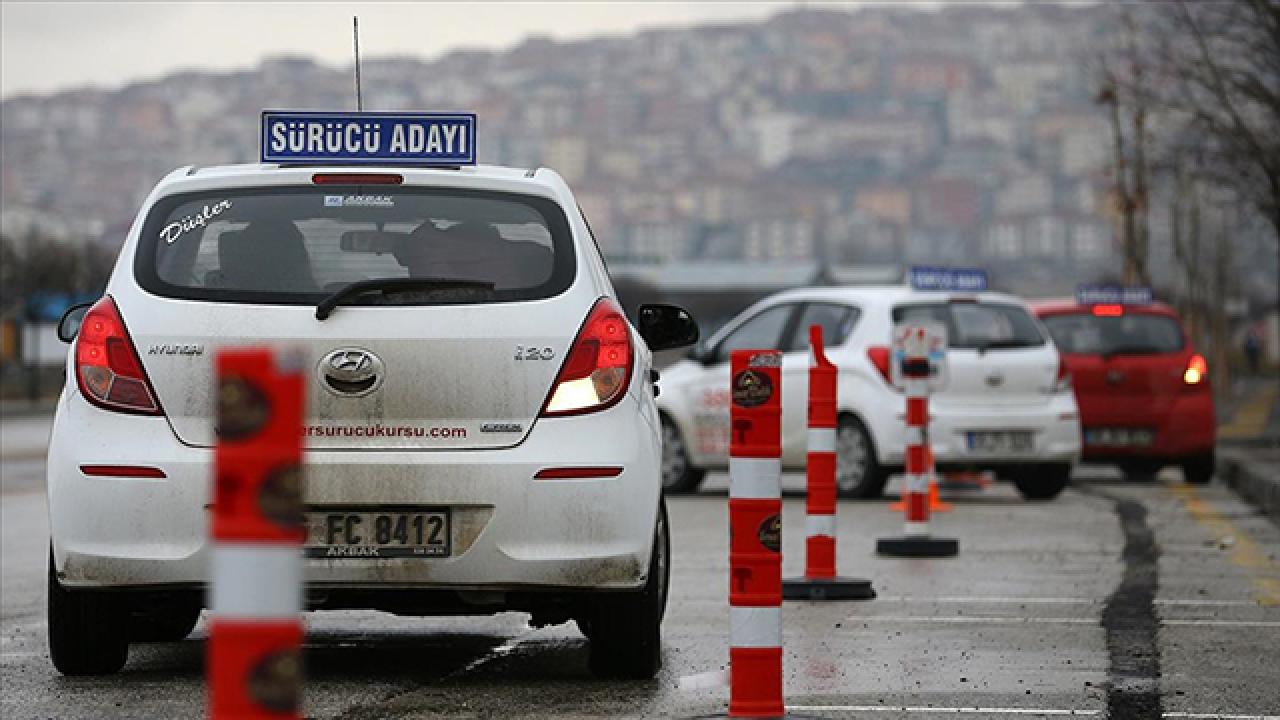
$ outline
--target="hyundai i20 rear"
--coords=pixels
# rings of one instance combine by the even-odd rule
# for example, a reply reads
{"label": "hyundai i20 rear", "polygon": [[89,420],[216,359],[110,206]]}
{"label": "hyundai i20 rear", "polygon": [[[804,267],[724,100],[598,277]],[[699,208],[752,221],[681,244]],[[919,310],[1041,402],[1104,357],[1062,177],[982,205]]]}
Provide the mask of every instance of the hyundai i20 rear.
{"label": "hyundai i20 rear", "polygon": [[[253,166],[177,170],[159,184],[137,216],[103,298],[86,313],[72,349],[49,449],[48,486],[52,534],[49,592],[52,661],[66,674],[110,672],[124,665],[128,642],[180,638],[192,630],[203,602],[214,434],[213,357],[223,347],[260,345],[303,350],[309,359],[308,407],[305,419],[308,599],[312,608],[373,608],[408,614],[531,612],[536,624],[575,620],[590,639],[592,670],[605,675],[650,676],[658,665],[658,630],[666,595],[668,539],[660,491],[660,429],[650,377],[650,348],[622,314],[591,234],[564,182],[553,172],[495,168],[371,170]],[[697,331],[687,316],[657,308],[647,316],[668,344]]]}
{"label": "hyundai i20 rear", "polygon": [[1164,465],[1180,465],[1189,483],[1208,483],[1213,474],[1216,425],[1213,397],[1205,359],[1190,345],[1175,310],[1161,303],[1131,304],[1113,303],[1085,304],[1046,301],[1037,305],[1035,310],[1053,335],[1072,374],[1081,415],[1084,461],[1117,464],[1127,476],[1138,480],[1153,477]]}
{"label": "hyundai i20 rear", "polygon": [[948,329],[948,383],[930,399],[930,441],[939,467],[990,469],[1013,481],[1027,498],[1054,498],[1066,485],[1080,449],[1079,425],[1069,377],[1051,340],[1020,299],[999,293],[954,294],[918,291],[904,286],[809,288],[779,293],[747,309],[681,362],[664,370],[659,404],[666,437],[663,476],[669,492],[695,489],[707,470],[726,467],[728,443],[728,358],[732,349],[773,346],[783,351],[782,460],[785,470],[803,471],[806,451],[806,398],[809,362],[808,327],[822,326],[829,358],[838,368],[837,486],[844,496],[879,497],[890,475],[903,467],[906,441],[904,395],[891,384],[890,341],[894,324],[920,320],[940,323]]}

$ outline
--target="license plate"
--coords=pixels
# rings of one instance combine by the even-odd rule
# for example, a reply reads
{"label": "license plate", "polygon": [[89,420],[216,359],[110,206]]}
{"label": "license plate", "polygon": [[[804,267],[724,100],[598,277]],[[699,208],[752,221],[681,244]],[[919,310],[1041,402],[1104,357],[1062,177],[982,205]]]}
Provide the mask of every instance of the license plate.
{"label": "license plate", "polygon": [[451,554],[449,509],[433,509],[399,511],[346,511],[308,512],[306,516],[307,528],[305,556],[315,558],[362,558],[447,557]]}
{"label": "license plate", "polygon": [[984,454],[1023,454],[1030,453],[1033,449],[1033,434],[1028,431],[975,431],[966,433],[968,449],[972,452]]}
{"label": "license plate", "polygon": [[1145,447],[1152,444],[1154,437],[1153,430],[1137,428],[1086,428],[1083,434],[1085,444],[1095,446],[1120,447]]}

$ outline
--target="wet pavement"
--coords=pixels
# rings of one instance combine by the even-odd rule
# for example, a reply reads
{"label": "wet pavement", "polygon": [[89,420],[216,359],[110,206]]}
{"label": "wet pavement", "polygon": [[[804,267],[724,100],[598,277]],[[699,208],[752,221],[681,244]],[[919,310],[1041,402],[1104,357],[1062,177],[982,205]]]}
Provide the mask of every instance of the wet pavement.
{"label": "wet pavement", "polygon": [[[1071,489],[1053,503],[1025,503],[1009,485],[947,494],[956,509],[934,518],[936,532],[960,539],[959,557],[933,560],[880,558],[873,554],[875,538],[899,533],[901,518],[878,501],[840,504],[839,571],[873,580],[878,599],[784,605],[785,698],[792,711],[815,717],[932,718],[976,717],[1257,718],[1280,713],[1280,690],[1275,667],[1280,638],[1280,530],[1221,485],[1190,489],[1173,470],[1149,484],[1126,483],[1105,469],[1083,469]],[[308,614],[306,713],[317,718],[682,717],[724,713],[728,696],[721,677],[728,656],[726,476],[718,475],[697,496],[672,498],[673,567],[671,597],[664,629],[664,669],[650,682],[603,682],[587,674],[585,641],[572,624],[531,630],[519,613],[477,618],[406,618],[365,611]],[[191,639],[178,643],[133,646],[125,671],[107,678],[67,679],[52,670],[45,650],[44,569],[47,535],[40,462],[18,457],[3,462],[0,652],[0,716],[7,718],[197,717],[202,711],[203,622]],[[784,518],[784,572],[793,576],[803,569],[803,479],[788,476]]]}

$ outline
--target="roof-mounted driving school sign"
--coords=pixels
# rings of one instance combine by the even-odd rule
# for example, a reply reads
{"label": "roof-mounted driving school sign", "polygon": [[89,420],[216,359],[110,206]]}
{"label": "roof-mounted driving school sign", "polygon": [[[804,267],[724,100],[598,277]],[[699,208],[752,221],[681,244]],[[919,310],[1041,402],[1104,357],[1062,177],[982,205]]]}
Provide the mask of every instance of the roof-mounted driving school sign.
{"label": "roof-mounted driving school sign", "polygon": [[1142,286],[1096,285],[1079,285],[1076,291],[1077,302],[1082,305],[1108,304],[1123,305],[1141,305],[1153,303],[1153,293],[1150,287]]}
{"label": "roof-mounted driving school sign", "polygon": [[318,164],[439,165],[446,166],[472,165],[476,163],[476,115],[467,113],[408,113],[263,111],[261,122],[261,161],[265,163]]}
{"label": "roof-mounted driving school sign", "polygon": [[978,268],[959,268],[914,266],[910,268],[908,278],[910,286],[914,289],[924,291],[980,292],[987,290],[988,284],[986,271]]}

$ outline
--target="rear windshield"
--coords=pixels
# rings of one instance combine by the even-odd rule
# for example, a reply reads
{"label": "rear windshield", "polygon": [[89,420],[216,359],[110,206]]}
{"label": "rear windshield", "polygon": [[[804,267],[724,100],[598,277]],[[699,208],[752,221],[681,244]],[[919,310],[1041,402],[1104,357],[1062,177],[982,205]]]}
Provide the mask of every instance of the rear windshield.
{"label": "rear windshield", "polygon": [[1096,316],[1092,314],[1080,313],[1046,316],[1043,320],[1057,345],[1063,352],[1077,354],[1159,354],[1180,352],[1185,345],[1180,324],[1174,319],[1164,315],[1128,314],[1117,316]]}
{"label": "rear windshield", "polygon": [[574,252],[567,220],[555,201],[517,194],[406,187],[308,186],[304,187],[245,189],[177,196],[157,202],[144,226],[135,267],[139,283],[150,292],[171,297],[245,303],[313,304],[335,291],[357,281],[411,277],[472,282],[383,294],[372,293],[351,299],[352,304],[427,304],[500,302],[550,297],[568,288],[574,276]]}
{"label": "rear windshield", "polygon": [[1035,321],[1023,307],[1014,304],[982,302],[955,302],[905,305],[894,307],[892,315],[895,324],[912,320],[936,321],[946,326],[949,348],[983,349],[1018,348],[1042,346],[1045,341]]}

